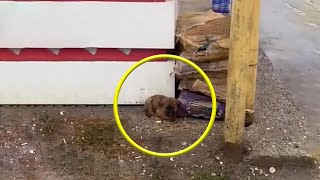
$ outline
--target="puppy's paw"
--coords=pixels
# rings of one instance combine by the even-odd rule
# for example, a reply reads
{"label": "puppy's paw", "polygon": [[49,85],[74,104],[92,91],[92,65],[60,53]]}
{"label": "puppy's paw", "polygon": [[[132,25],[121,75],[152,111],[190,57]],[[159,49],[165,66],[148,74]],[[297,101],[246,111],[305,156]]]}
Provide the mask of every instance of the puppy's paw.
{"label": "puppy's paw", "polygon": [[145,113],[145,115],[149,118],[151,118],[153,116],[149,113]]}
{"label": "puppy's paw", "polygon": [[145,111],[145,115],[149,118],[153,117],[152,116],[146,109]]}
{"label": "puppy's paw", "polygon": [[175,119],[170,119],[169,121],[171,122],[175,122],[177,120]]}

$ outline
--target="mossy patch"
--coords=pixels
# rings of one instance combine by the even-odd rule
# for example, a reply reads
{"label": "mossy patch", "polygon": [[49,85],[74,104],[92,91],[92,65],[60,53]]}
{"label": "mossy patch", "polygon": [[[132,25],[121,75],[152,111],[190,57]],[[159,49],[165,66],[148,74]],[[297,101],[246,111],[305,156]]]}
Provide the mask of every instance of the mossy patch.
{"label": "mossy patch", "polygon": [[221,175],[217,175],[213,176],[211,173],[203,172],[197,172],[194,176],[194,180],[230,180],[226,177]]}
{"label": "mossy patch", "polygon": [[88,120],[90,121],[85,121],[76,126],[75,131],[75,141],[79,146],[82,149],[88,149],[93,148],[97,150],[102,150],[107,148],[116,143],[115,134],[116,129],[116,125],[113,123],[105,121],[97,120]]}
{"label": "mossy patch", "polygon": [[118,165],[103,155],[104,154],[93,153],[84,151],[80,151],[74,146],[64,144],[60,144],[56,146],[49,148],[48,151],[50,155],[47,158],[47,160],[53,170],[60,173],[62,175],[67,175],[71,176],[76,179],[83,178],[87,178],[89,179],[93,177],[100,179],[106,178],[110,175],[112,176],[116,176],[118,172],[113,172],[111,169]]}
{"label": "mossy patch", "polygon": [[41,128],[40,126],[39,133],[40,133],[44,136],[50,138],[57,134],[58,130],[58,124],[57,120],[53,117],[49,117],[49,115],[45,113],[44,113],[39,116],[39,121],[41,124]]}

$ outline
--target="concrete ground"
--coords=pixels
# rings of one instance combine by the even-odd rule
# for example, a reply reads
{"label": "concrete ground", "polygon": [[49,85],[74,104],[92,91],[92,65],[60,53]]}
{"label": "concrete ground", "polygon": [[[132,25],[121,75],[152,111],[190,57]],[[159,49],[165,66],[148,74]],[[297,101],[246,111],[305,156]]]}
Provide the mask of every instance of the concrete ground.
{"label": "concrete ground", "polygon": [[[319,153],[320,133],[320,96],[318,95],[320,87],[320,60],[320,1],[316,0],[261,0],[260,45],[273,64],[276,73],[293,94],[298,105],[306,115],[308,120],[309,128],[308,136],[309,142],[308,144],[312,152]],[[211,2],[210,0],[200,0],[196,1],[190,0],[181,0],[180,12],[191,11],[203,11],[209,9]]]}
{"label": "concrete ground", "polygon": [[316,0],[262,0],[261,25],[261,46],[269,57],[281,79],[294,95],[298,105],[306,115],[309,121],[309,134],[310,142],[309,144],[312,149],[319,149],[319,143],[320,123],[319,119],[320,115],[320,97],[318,94],[320,91],[320,62],[320,35],[320,1]]}

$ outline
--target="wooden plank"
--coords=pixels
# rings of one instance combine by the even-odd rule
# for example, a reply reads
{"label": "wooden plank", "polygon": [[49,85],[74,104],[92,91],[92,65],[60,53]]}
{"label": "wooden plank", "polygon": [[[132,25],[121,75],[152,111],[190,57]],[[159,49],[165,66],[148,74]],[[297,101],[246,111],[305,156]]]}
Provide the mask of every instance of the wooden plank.
{"label": "wooden plank", "polygon": [[137,48],[160,49],[173,49],[175,44],[174,42],[175,34],[175,2],[172,0],[165,2],[101,2],[97,1],[71,2],[38,1],[26,2],[0,1],[0,22],[1,26],[0,31],[0,48],[85,48],[89,47],[106,48]]}
{"label": "wooden plank", "polygon": [[[113,104],[113,97],[116,86],[119,80],[128,68],[132,66],[135,62],[0,62],[0,80],[2,83],[0,91],[0,104]],[[174,61],[168,61],[166,62],[151,62],[144,64],[136,69],[128,78],[125,82],[121,90],[119,97],[119,104],[143,104],[146,99],[150,96],[158,93],[168,96],[174,97],[175,93],[175,79],[173,71]]]}
{"label": "wooden plank", "polygon": [[255,98],[256,92],[256,88],[257,68],[258,61],[259,47],[259,35],[260,15],[260,0],[254,0],[254,5],[252,19],[252,23],[250,49],[249,67],[248,72],[249,76],[247,77],[249,78],[247,84],[247,97],[246,101],[247,105],[247,109],[252,112],[254,109]]}
{"label": "wooden plank", "polygon": [[226,154],[231,155],[232,158],[237,158],[241,157],[241,146],[243,141],[243,137],[245,121],[246,100],[247,90],[248,70],[250,54],[250,46],[252,22],[253,0],[239,0],[235,1],[232,1],[232,5],[230,37],[230,45],[229,60],[228,62],[229,66],[227,82],[226,110],[224,130],[224,140],[225,144],[224,149]]}

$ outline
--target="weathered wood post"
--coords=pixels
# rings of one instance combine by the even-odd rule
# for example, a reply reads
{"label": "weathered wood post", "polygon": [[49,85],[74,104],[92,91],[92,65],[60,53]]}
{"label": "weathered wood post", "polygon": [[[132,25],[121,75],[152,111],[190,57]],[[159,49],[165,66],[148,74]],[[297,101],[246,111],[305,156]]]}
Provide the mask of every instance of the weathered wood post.
{"label": "weathered wood post", "polygon": [[246,99],[247,105],[247,109],[252,110],[254,110],[255,97],[256,93],[256,88],[257,68],[258,61],[259,47],[259,36],[260,16],[260,0],[254,0],[254,6],[253,10],[251,35],[250,50],[249,66],[248,73],[249,75],[247,85],[247,101]]}
{"label": "weathered wood post", "polygon": [[253,25],[253,14],[254,0],[237,0],[232,2],[231,22],[230,37],[230,48],[228,66],[229,66],[227,82],[226,111],[224,130],[224,148],[225,154],[233,159],[237,160],[241,157],[245,119],[245,115],[247,95],[247,83],[249,79],[249,73],[248,75],[250,59],[251,39],[252,34],[251,33]]}

